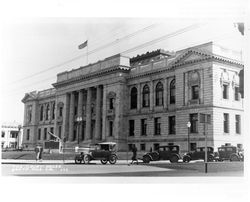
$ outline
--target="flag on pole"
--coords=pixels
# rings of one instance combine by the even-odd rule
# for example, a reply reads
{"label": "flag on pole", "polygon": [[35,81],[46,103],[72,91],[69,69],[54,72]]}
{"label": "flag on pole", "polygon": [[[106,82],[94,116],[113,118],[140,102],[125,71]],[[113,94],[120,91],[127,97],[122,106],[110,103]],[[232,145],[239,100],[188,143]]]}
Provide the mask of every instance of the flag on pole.
{"label": "flag on pole", "polygon": [[79,49],[81,49],[85,48],[88,44],[88,40],[86,40],[86,41],[78,46]]}
{"label": "flag on pole", "polygon": [[234,23],[234,26],[237,27],[239,32],[243,35],[244,35],[244,23]]}

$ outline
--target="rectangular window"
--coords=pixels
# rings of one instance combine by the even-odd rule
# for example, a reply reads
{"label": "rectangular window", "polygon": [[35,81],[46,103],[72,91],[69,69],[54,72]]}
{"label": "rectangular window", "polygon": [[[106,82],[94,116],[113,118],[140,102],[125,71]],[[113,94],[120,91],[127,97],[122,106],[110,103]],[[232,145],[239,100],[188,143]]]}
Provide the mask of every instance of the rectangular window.
{"label": "rectangular window", "polygon": [[74,128],[73,133],[73,141],[75,141],[76,140],[77,132]]}
{"label": "rectangular window", "polygon": [[235,87],[235,91],[233,92],[235,92],[235,96],[233,97],[235,97],[235,101],[239,101],[239,87]]}
{"label": "rectangular window", "polygon": [[[53,135],[54,133],[54,128],[52,127],[51,126],[50,131]],[[54,136],[50,135],[50,138],[51,140],[54,139]]]}
{"label": "rectangular window", "polygon": [[60,107],[59,110],[59,117],[62,117],[63,113],[63,107]]}
{"label": "rectangular window", "polygon": [[227,113],[225,113],[223,114],[224,118],[224,133],[229,133],[229,114]]}
{"label": "rectangular window", "polygon": [[194,100],[199,99],[199,89],[198,85],[194,85],[196,86],[192,86],[192,99]]}
{"label": "rectangular window", "polygon": [[227,84],[223,84],[223,99],[228,99],[228,85]]}
{"label": "rectangular window", "polygon": [[133,144],[128,144],[128,150],[131,151],[132,151],[132,148]]}
{"label": "rectangular window", "polygon": [[160,150],[159,149],[159,143],[155,143],[154,146],[154,151]]}
{"label": "rectangular window", "polygon": [[1,136],[3,139],[5,137],[5,133],[6,132],[2,131]]}
{"label": "rectangular window", "polygon": [[29,141],[30,137],[30,129],[27,129],[27,133],[26,140]]}
{"label": "rectangular window", "polygon": [[47,140],[47,128],[44,128],[44,140]]}
{"label": "rectangular window", "polygon": [[140,149],[141,151],[145,151],[146,149],[145,144],[140,144]]}
{"label": "rectangular window", "polygon": [[241,120],[240,119],[240,115],[235,115],[235,122],[236,134],[240,134],[241,132],[240,128],[240,124]]}
{"label": "rectangular window", "polygon": [[190,150],[192,151],[196,150],[197,144],[198,143],[190,143]]}
{"label": "rectangular window", "polygon": [[147,119],[141,119],[141,136],[146,136],[147,134]]}
{"label": "rectangular window", "polygon": [[169,119],[169,134],[175,134],[176,133],[175,126],[175,116],[170,116]]}
{"label": "rectangular window", "polygon": [[154,126],[155,132],[154,130],[155,133],[153,134],[158,135],[162,134],[161,133],[161,118],[155,118],[154,121]]}
{"label": "rectangular window", "polygon": [[113,136],[113,121],[110,121],[109,124],[109,136]]}
{"label": "rectangular window", "polygon": [[134,136],[135,122],[134,120],[129,120],[129,136]]}
{"label": "rectangular window", "polygon": [[110,98],[109,101],[109,109],[113,109],[114,107],[114,98]]}
{"label": "rectangular window", "polygon": [[39,128],[38,131],[38,140],[41,140],[41,128]]}
{"label": "rectangular window", "polygon": [[60,139],[61,137],[61,131],[62,127],[60,125],[58,128],[58,135]]}
{"label": "rectangular window", "polygon": [[198,113],[194,113],[196,114],[190,114],[190,121],[191,125],[190,130],[191,133],[198,133]]}

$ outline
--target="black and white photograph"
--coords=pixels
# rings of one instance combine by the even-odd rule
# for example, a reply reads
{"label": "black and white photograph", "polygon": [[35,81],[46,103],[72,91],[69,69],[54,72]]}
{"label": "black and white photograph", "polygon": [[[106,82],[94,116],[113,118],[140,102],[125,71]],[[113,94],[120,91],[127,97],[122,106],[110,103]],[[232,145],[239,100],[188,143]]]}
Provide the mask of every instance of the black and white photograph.
{"label": "black and white photograph", "polygon": [[[85,184],[82,193],[71,188],[69,193],[83,197],[87,194],[86,187],[91,190],[86,200],[95,200],[95,195],[106,195],[100,198],[124,201],[128,198],[136,196],[135,200],[164,200],[164,190],[168,190],[168,200],[184,200],[182,193],[189,195],[190,201],[195,199],[195,194],[200,197],[206,193],[213,199],[232,201],[238,200],[237,192],[244,202],[250,198],[245,189],[249,188],[247,160],[247,153],[249,144],[247,110],[247,89],[248,43],[247,37],[249,33],[247,1],[229,1],[228,5],[221,5],[222,1],[218,1],[219,10],[212,10],[209,1],[205,1],[200,10],[196,4],[184,4],[189,10],[178,9],[176,3],[168,8],[168,3],[156,6],[157,2],[143,3],[129,1],[119,4],[112,1],[98,5],[92,4],[71,4],[59,0],[48,7],[47,14],[27,10],[28,14],[15,15],[3,13],[1,20],[1,172],[1,178],[8,184],[15,181],[30,183],[69,183]],[[147,184],[159,186],[160,194],[154,198],[156,191],[151,189]],[[41,184],[37,190],[37,197],[46,193]],[[206,191],[196,192],[203,183]],[[66,8],[73,10],[73,5],[77,7],[67,16]],[[58,14],[49,9],[53,7],[59,10]],[[180,184],[177,192],[174,184]],[[53,185],[49,190],[57,192]],[[126,198],[120,195],[126,190]],[[146,16],[150,9],[154,12]],[[83,16],[77,11],[86,12]],[[137,189],[138,182],[142,187]],[[231,197],[223,192],[231,193]],[[96,15],[99,10],[104,12]],[[177,9],[171,11],[172,6]],[[57,200],[54,194],[52,199]],[[208,9],[202,10],[206,5]],[[116,14],[121,11],[120,16]]]}

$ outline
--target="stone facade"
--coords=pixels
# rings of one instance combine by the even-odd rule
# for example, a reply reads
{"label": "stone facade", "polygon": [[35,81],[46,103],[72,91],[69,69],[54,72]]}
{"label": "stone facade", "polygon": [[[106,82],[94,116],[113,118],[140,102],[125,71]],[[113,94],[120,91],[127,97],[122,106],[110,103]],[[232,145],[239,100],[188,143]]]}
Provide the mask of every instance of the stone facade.
{"label": "stone facade", "polygon": [[[169,52],[158,50],[131,58],[125,57],[119,54],[74,70],[63,72],[57,75],[57,82],[53,84],[54,88],[44,91],[27,93],[22,101],[25,105],[24,130],[24,144],[32,146],[49,138],[45,133],[50,131],[63,140],[65,138],[67,147],[81,146],[102,141],[112,141],[117,142],[118,151],[125,151],[128,145],[136,144],[139,151],[154,149],[159,145],[179,144],[182,152],[188,151],[188,133],[191,150],[197,146],[204,146],[204,128],[208,137],[208,145],[216,147],[226,143],[237,144],[243,144],[242,134],[243,122],[243,100],[238,92],[239,86],[239,73],[243,66],[239,61],[218,55],[218,49],[212,42],[176,52]],[[211,115],[211,124],[200,123],[200,117],[202,113]],[[187,124],[190,120],[192,126],[188,129]],[[27,141],[27,133],[31,134]]]}

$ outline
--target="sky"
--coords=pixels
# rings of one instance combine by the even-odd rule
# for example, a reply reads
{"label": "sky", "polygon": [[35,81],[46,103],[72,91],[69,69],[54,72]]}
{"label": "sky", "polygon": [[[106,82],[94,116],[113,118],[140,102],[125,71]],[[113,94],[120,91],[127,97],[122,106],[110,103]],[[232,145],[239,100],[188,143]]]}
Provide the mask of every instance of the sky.
{"label": "sky", "polygon": [[[212,41],[221,45],[238,51],[242,50],[243,42],[243,38],[231,20],[210,20],[167,18],[63,18],[18,18],[3,24],[3,28],[1,34],[2,45],[1,50],[2,57],[1,64],[2,68],[1,81],[1,105],[3,117],[1,122],[10,122],[15,121],[23,124],[24,110],[24,106],[21,101],[26,93],[36,90],[38,91],[53,87],[52,83],[56,82],[56,75],[61,72],[78,68],[87,64],[86,52],[88,51],[88,63],[93,63],[118,53],[131,57],[150,51],[158,49],[163,49],[171,51],[175,51],[207,42]],[[88,39],[88,48],[79,50],[78,46]],[[154,41],[165,36],[164,40]],[[138,46],[146,44],[140,48]]]}

